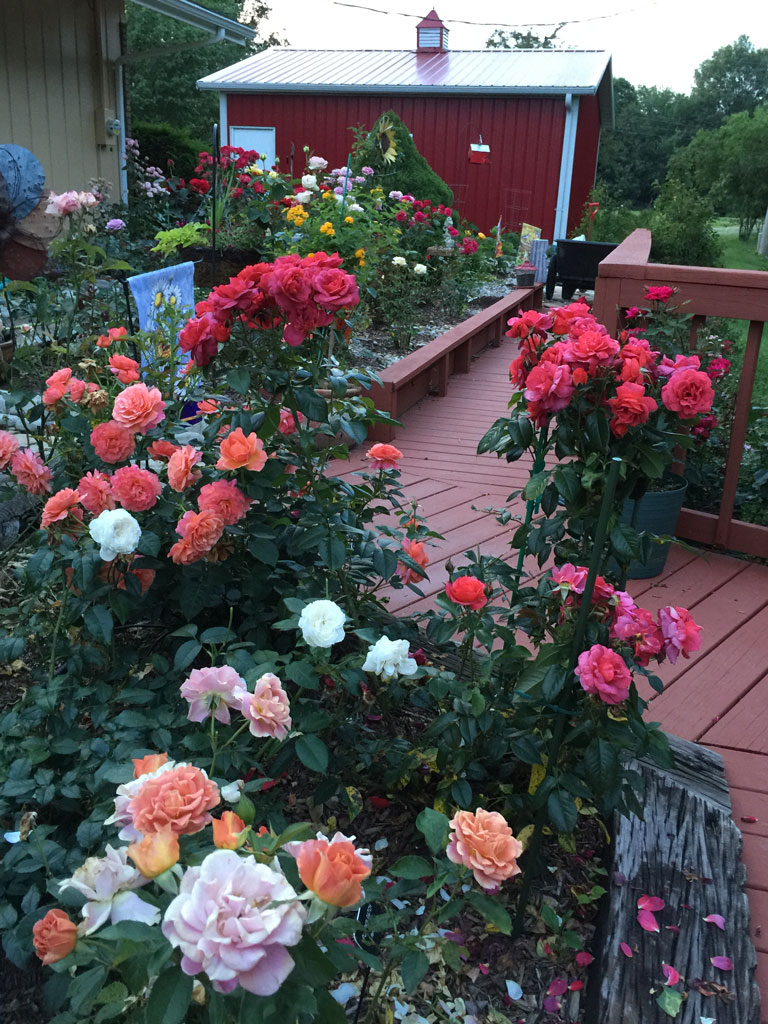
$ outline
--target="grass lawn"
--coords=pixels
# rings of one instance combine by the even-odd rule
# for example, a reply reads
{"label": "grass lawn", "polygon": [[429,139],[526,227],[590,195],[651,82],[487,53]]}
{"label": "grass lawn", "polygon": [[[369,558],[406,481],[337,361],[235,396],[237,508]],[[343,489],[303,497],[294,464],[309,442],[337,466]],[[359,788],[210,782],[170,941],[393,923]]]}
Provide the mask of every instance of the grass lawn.
{"label": "grass lawn", "polygon": [[[756,254],[757,232],[753,234],[749,240],[740,240],[738,236],[738,222],[732,218],[721,218],[715,221],[715,228],[723,243],[723,265],[729,268],[768,271],[768,259]],[[764,330],[753,396],[753,405],[768,406],[768,331]],[[735,350],[743,357],[746,341],[748,325],[746,321],[731,320]]]}

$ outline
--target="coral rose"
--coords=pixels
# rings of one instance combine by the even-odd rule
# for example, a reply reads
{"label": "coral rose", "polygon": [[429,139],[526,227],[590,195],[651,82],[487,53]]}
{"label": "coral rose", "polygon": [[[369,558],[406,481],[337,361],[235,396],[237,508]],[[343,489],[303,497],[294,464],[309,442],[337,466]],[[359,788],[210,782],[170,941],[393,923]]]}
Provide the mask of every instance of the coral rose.
{"label": "coral rose", "polygon": [[643,385],[629,382],[617,386],[616,396],[607,400],[613,414],[609,424],[611,432],[618,437],[623,437],[629,429],[647,422],[650,414],[658,408],[656,401],[651,397],[646,395]]}
{"label": "coral rose", "polygon": [[483,889],[494,890],[504,881],[520,873],[517,861],[523,851],[522,845],[514,836],[504,817],[497,812],[490,812],[478,807],[476,812],[460,810],[449,823],[452,830],[446,852],[448,859],[472,870],[476,881]]}
{"label": "coral rose", "polygon": [[604,703],[614,705],[627,699],[631,680],[629,669],[621,656],[614,651],[599,644],[595,644],[587,651],[580,653],[578,660],[578,665],[575,671],[584,690],[590,694],[599,697]]}
{"label": "coral rose", "polygon": [[348,907],[359,903],[362,897],[362,881],[370,875],[372,863],[368,850],[356,850],[353,841],[355,837],[347,837],[338,831],[330,841],[324,837],[299,843],[287,843],[285,849],[295,857],[300,878],[304,885],[324,902],[335,907]]}
{"label": "coral rose", "polygon": [[41,527],[48,530],[54,523],[62,522],[68,519],[70,515],[82,522],[83,514],[79,507],[80,501],[80,495],[78,491],[70,488],[64,488],[53,495],[44,505],[41,522]]}
{"label": "coral rose", "polygon": [[147,779],[129,803],[128,808],[135,831],[142,835],[160,832],[169,829],[176,835],[193,834],[202,830],[211,820],[210,810],[220,802],[219,787],[200,769],[190,764],[182,764]]}
{"label": "coral rose", "polygon": [[564,355],[565,362],[584,366],[590,375],[594,376],[599,368],[613,366],[620,348],[619,343],[604,333],[597,330],[586,330],[575,339],[568,343]]}
{"label": "coral rose", "polygon": [[555,412],[563,409],[567,406],[574,391],[571,373],[569,367],[548,361],[543,361],[532,369],[527,377],[524,396],[528,402],[539,404],[543,412]]}
{"label": "coral rose", "polygon": [[96,470],[88,472],[78,483],[77,488],[80,495],[80,502],[85,509],[98,516],[102,512],[108,509],[114,509],[116,505],[111,488],[111,477],[102,471]]}
{"label": "coral rose", "polygon": [[[278,426],[278,430],[283,436],[288,436],[296,432],[298,428],[296,420],[292,412],[286,408],[281,408],[280,413],[280,421]],[[299,413],[299,420],[301,421],[302,417]]]}
{"label": "coral rose", "polygon": [[0,470],[6,469],[10,463],[13,457],[19,449],[20,446],[18,440],[11,434],[6,431],[0,430]]}
{"label": "coral rose", "polygon": [[182,492],[195,484],[202,476],[201,471],[192,468],[202,460],[202,454],[191,445],[184,445],[171,455],[168,462],[168,480],[172,489],[178,492]]}
{"label": "coral rose", "polygon": [[58,962],[70,954],[75,947],[77,935],[77,927],[63,910],[51,909],[43,918],[34,925],[32,931],[34,947],[37,955],[44,965],[48,965]]}
{"label": "coral rose", "polygon": [[[405,554],[423,568],[426,568],[429,561],[424,542],[410,540],[406,537],[403,541],[403,550]],[[407,566],[403,563],[398,563],[397,572],[403,584],[415,583],[425,578],[425,575]]]}
{"label": "coral rose", "polygon": [[212,712],[215,719],[226,724],[230,723],[229,707],[239,708],[242,696],[247,695],[246,683],[232,667],[224,666],[217,667],[208,666],[201,669],[193,669],[190,675],[182,684],[180,690],[181,696],[189,702],[188,719],[194,722],[202,722],[208,719]]}
{"label": "coral rose", "polygon": [[164,439],[160,439],[153,442],[149,445],[147,450],[149,455],[154,459],[160,460],[163,459],[169,459],[180,447]]}
{"label": "coral rose", "polygon": [[144,511],[154,507],[162,490],[162,484],[157,475],[136,465],[119,468],[114,474],[111,481],[112,494],[122,507],[129,511]]}
{"label": "coral rose", "polygon": [[285,739],[292,725],[289,701],[280,679],[272,673],[266,673],[258,679],[252,693],[246,691],[239,693],[239,706],[242,713],[249,723],[249,730],[253,736]]}
{"label": "coral rose", "polygon": [[234,480],[218,480],[202,486],[198,500],[198,505],[201,511],[205,510],[210,511],[220,517],[225,525],[233,525],[245,517],[252,502],[239,488]]}
{"label": "coral rose", "polygon": [[315,274],[312,283],[314,294],[314,301],[322,307],[335,311],[343,308],[347,308],[358,304],[360,300],[359,290],[354,276],[336,268],[325,268]]}
{"label": "coral rose", "polygon": [[220,539],[224,525],[223,521],[216,513],[209,510],[204,510],[197,513],[187,511],[177,525],[176,531],[193,549],[201,554],[207,553]]}
{"label": "coral rose", "polygon": [[189,976],[205,971],[216,991],[227,993],[239,986],[260,997],[275,994],[292,970],[295,963],[285,947],[299,943],[307,915],[294,890],[279,870],[231,850],[216,850],[205,858],[201,865],[188,868],[181,880],[179,892],[165,911],[162,931],[172,946],[182,951],[181,968]]}
{"label": "coral rose", "polygon": [[384,443],[377,443],[372,446],[365,455],[372,461],[372,469],[378,470],[397,469],[399,460],[403,457],[403,453],[393,445]]}
{"label": "coral rose", "polygon": [[101,348],[106,348],[110,347],[112,343],[128,335],[127,329],[124,326],[108,329],[107,333],[98,337],[96,343],[97,346]]}
{"label": "coral rose", "polygon": [[155,771],[162,765],[168,763],[168,754],[164,752],[160,753],[145,755],[144,757],[132,759],[134,767],[134,779],[138,779],[141,776]]}
{"label": "coral rose", "polygon": [[114,403],[112,416],[115,421],[132,431],[144,434],[149,430],[157,426],[165,417],[165,403],[162,399],[161,392],[155,387],[148,387],[143,382],[131,385],[118,395]]}
{"label": "coral rose", "polygon": [[257,472],[262,470],[268,459],[262,442],[253,431],[246,436],[242,429],[238,427],[227,435],[220,443],[220,457],[216,464],[216,468],[224,470],[235,470],[242,468]]}
{"label": "coral rose", "polygon": [[108,361],[111,372],[122,384],[129,384],[139,380],[139,364],[136,360],[123,355],[115,354],[110,356]]}
{"label": "coral rose", "polygon": [[134,863],[141,874],[144,878],[151,879],[159,876],[178,862],[180,854],[179,844],[177,835],[170,828],[166,828],[161,831],[146,834],[142,840],[131,844],[127,849],[127,855]]}
{"label": "coral rose", "polygon": [[662,389],[661,397],[666,408],[676,413],[683,419],[692,418],[701,413],[707,413],[711,410],[714,398],[714,392],[710,378],[705,372],[692,369],[684,369],[674,372]]}
{"label": "coral rose", "polygon": [[663,636],[665,652],[671,663],[675,664],[680,653],[684,658],[688,658],[692,652],[699,650],[701,646],[701,626],[697,625],[686,608],[669,606],[659,611],[659,624]]}
{"label": "coral rose", "polygon": [[134,432],[123,425],[112,420],[98,425],[91,431],[90,440],[98,458],[109,464],[123,462],[132,456],[135,448]]}
{"label": "coral rose", "polygon": [[214,844],[218,849],[235,850],[242,846],[245,841],[246,836],[242,834],[247,830],[246,824],[234,811],[224,811],[219,819],[213,818],[212,823]]}
{"label": "coral rose", "polygon": [[487,599],[485,592],[485,584],[475,577],[468,575],[463,575],[445,584],[445,592],[449,599],[455,604],[467,607],[473,610],[478,610],[485,606]]}
{"label": "coral rose", "polygon": [[41,457],[30,449],[21,449],[12,456],[10,466],[11,473],[19,484],[27,490],[30,494],[41,495],[51,492],[50,482],[52,478],[51,470],[46,466]]}

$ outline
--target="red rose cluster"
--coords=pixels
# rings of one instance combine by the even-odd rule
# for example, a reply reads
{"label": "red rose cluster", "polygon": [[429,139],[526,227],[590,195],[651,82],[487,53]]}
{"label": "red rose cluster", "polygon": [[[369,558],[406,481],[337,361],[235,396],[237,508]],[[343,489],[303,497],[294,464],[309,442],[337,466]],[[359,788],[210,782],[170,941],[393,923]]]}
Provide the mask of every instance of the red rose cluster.
{"label": "red rose cluster", "polygon": [[610,337],[606,328],[597,321],[585,302],[576,302],[547,314],[530,309],[510,320],[507,336],[520,340],[520,353],[510,366],[510,379],[517,388],[524,391],[530,418],[541,427],[549,417],[568,406],[577,388],[587,386],[610,413],[610,429],[615,436],[622,437],[631,429],[647,422],[650,415],[658,409],[658,402],[649,391],[653,390],[667,409],[687,421],[711,410],[714,397],[710,374],[701,371],[699,357],[678,355],[674,361],[665,356],[659,362],[659,352],[652,350],[647,339],[628,332],[623,333],[620,341]]}
{"label": "red rose cluster", "polygon": [[235,320],[240,319],[252,328],[262,330],[283,325],[283,339],[288,345],[298,346],[317,329],[331,325],[342,312],[358,305],[360,298],[355,276],[341,269],[342,258],[338,255],[318,252],[303,258],[295,254],[280,257],[270,264],[262,263],[247,266],[227,284],[216,286],[206,299],[196,305],[197,316],[189,320],[179,335],[180,347],[189,354],[198,366],[207,365],[216,354],[219,345],[228,340]]}

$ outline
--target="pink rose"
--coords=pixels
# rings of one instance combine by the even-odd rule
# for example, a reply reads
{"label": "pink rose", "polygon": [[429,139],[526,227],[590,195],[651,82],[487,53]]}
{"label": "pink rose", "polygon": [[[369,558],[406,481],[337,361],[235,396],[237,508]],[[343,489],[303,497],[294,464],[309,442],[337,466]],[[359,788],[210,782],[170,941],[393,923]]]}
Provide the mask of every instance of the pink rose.
{"label": "pink rose", "polygon": [[589,650],[579,654],[578,667],[574,670],[584,690],[590,694],[599,697],[604,703],[614,705],[627,699],[631,680],[629,669],[619,654],[599,644],[595,644]]}
{"label": "pink rose", "polygon": [[359,290],[354,275],[349,274],[338,268],[329,268],[321,270],[315,274],[312,283],[314,294],[314,300],[318,305],[334,311],[356,305],[360,302]]}
{"label": "pink rose", "polygon": [[563,409],[567,406],[574,391],[570,368],[566,366],[547,361],[541,363],[533,368],[528,375],[524,395],[527,401],[540,405],[542,411],[549,413]]}
{"label": "pink rose", "polygon": [[691,369],[698,370],[701,364],[698,356],[694,355],[686,356],[677,353],[673,362],[667,355],[663,356],[657,368],[658,375],[664,377],[669,377],[678,370],[685,369]]}
{"label": "pink rose", "polygon": [[145,511],[155,506],[162,489],[162,483],[155,473],[141,468],[135,464],[118,469],[111,478],[111,494],[123,508],[129,511]]}
{"label": "pink rose", "polygon": [[292,725],[288,697],[279,678],[271,673],[266,673],[257,680],[253,693],[246,691],[240,694],[240,710],[249,722],[249,729],[252,735],[259,737],[267,736],[284,740]]}
{"label": "pink rose", "polygon": [[671,297],[675,294],[675,289],[668,286],[647,286],[645,299],[650,302],[654,302],[667,303]]}
{"label": "pink rose", "polygon": [[650,612],[645,609],[635,607],[630,610],[618,607],[616,616],[610,630],[610,637],[626,642],[632,649],[634,659],[640,666],[647,666],[651,659],[658,656],[664,645],[664,638],[659,627]]}
{"label": "pink rose", "polygon": [[696,624],[690,614],[684,607],[669,606],[659,611],[659,624],[663,636],[665,652],[671,663],[675,664],[680,653],[687,659],[692,652],[699,650],[701,646],[700,626]]}
{"label": "pink rose", "polygon": [[691,368],[674,372],[662,389],[661,397],[663,403],[667,409],[678,414],[683,419],[690,419],[701,413],[707,413],[711,410],[714,398],[714,393],[710,377],[705,373]]}
{"label": "pink rose", "polygon": [[226,724],[230,723],[229,707],[238,708],[243,696],[247,694],[246,684],[234,669],[228,666],[193,669],[189,676],[182,684],[180,690],[181,696],[189,702],[188,719],[194,722],[204,722],[212,712],[215,719]]}
{"label": "pink rose", "polygon": [[12,456],[9,469],[19,485],[25,488],[30,494],[41,495],[51,492],[51,485],[52,473],[38,454],[30,449],[20,449]]}
{"label": "pink rose", "polygon": [[585,586],[588,574],[588,568],[580,566],[578,568],[571,563],[567,563],[553,569],[551,574],[553,582],[557,585],[552,589],[561,591],[561,593],[566,594],[571,591],[577,594],[582,594]]}
{"label": "pink rose", "polygon": [[484,889],[495,890],[504,881],[520,873],[517,861],[523,851],[522,845],[514,836],[511,829],[501,814],[478,808],[476,812],[460,810],[449,823],[452,830],[446,852],[448,859],[472,870],[476,881]]}
{"label": "pink rose", "polygon": [[138,432],[144,434],[159,424],[165,417],[165,403],[159,390],[155,387],[149,387],[141,382],[129,386],[117,396],[114,403],[112,419],[134,433]]}
{"label": "pink rose", "polygon": [[6,431],[0,430],[0,470],[6,469],[9,465],[13,457],[19,449],[20,445],[16,437]]}
{"label": "pink rose", "polygon": [[232,480],[217,480],[211,483],[206,484],[201,488],[198,500],[199,510],[212,512],[221,519],[224,525],[233,525],[245,517],[252,502],[239,488],[236,482]]}

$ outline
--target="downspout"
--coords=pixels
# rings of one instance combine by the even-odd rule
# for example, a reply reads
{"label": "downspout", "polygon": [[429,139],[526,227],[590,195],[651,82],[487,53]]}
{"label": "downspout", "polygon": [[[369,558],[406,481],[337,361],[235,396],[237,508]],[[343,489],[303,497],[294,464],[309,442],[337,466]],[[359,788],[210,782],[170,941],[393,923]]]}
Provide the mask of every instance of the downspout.
{"label": "downspout", "polygon": [[579,98],[571,93],[567,93],[565,99],[565,107],[566,111],[563,140],[554,232],[554,241],[566,238],[569,210],[573,168],[578,120]]}
{"label": "downspout", "polygon": [[166,56],[170,54],[206,47],[226,40],[226,29],[220,28],[213,34],[196,40],[171,46],[160,47],[124,54],[115,60],[116,89],[116,99],[117,115],[120,121],[121,129],[119,136],[120,190],[122,202],[128,203],[128,183],[126,162],[125,123],[124,65],[148,58]]}

